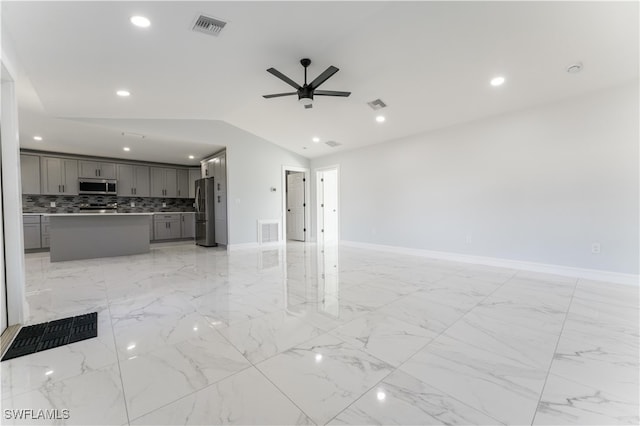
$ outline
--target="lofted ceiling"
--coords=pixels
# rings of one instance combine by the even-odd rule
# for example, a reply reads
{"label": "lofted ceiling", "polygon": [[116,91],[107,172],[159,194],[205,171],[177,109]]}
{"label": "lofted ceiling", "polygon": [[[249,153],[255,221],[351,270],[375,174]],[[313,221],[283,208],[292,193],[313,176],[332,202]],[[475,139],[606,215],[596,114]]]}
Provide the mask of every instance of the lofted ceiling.
{"label": "lofted ceiling", "polygon": [[[542,104],[638,79],[638,2],[243,2],[126,2],[40,2],[2,1],[2,41],[10,43],[17,59],[21,146],[28,148],[187,164],[217,150],[233,133],[230,128],[250,133],[309,158],[375,143]],[[293,96],[266,100],[261,95],[291,91],[290,87],[265,71],[272,66],[302,84],[303,72],[299,59],[310,57],[309,81],[332,64],[340,69],[321,89],[352,91],[350,98],[317,97],[312,109],[304,109]],[[229,22],[217,38],[190,30],[200,13]],[[210,120],[206,135],[174,137],[190,127],[190,120]],[[150,28],[137,28],[128,21],[132,15],[143,15],[151,20]],[[376,113],[366,103],[380,97],[389,107]],[[581,73],[569,74],[565,68],[579,60],[585,65]],[[505,85],[493,88],[488,81],[497,74],[506,77]],[[128,89],[132,96],[123,99],[115,95],[117,89]],[[333,149],[323,143],[331,139],[342,146]],[[384,124],[374,121],[379,112],[386,116]],[[173,129],[169,138],[162,132],[168,125]],[[41,143],[33,140],[35,134],[44,136]],[[322,141],[316,144],[311,139],[317,135]],[[124,154],[123,145],[133,149]],[[145,134],[144,140],[132,134]]]}

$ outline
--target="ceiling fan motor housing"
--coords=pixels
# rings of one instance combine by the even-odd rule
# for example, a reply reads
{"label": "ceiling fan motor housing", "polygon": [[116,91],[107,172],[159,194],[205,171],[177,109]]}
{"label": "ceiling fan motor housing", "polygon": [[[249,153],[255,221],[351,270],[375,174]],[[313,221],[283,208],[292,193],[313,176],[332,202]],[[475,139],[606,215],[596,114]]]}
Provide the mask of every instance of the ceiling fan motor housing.
{"label": "ceiling fan motor housing", "polygon": [[298,90],[298,93],[299,101],[306,105],[306,104],[310,104],[313,100],[313,91],[309,85],[306,84]]}

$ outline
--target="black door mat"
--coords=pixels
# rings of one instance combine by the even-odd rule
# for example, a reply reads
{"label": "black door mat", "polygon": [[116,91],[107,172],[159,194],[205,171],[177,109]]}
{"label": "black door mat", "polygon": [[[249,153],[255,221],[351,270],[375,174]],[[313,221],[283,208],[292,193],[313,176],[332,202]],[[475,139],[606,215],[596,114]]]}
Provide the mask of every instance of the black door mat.
{"label": "black door mat", "polygon": [[81,315],[29,326],[22,328],[9,348],[2,359],[3,361],[45,350],[91,338],[97,337],[97,312]]}

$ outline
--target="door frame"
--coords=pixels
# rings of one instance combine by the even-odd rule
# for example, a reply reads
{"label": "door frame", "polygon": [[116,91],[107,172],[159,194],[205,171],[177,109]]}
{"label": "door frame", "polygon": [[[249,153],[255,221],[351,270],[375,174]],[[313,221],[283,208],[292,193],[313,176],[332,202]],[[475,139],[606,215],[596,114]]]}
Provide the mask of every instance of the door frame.
{"label": "door frame", "polygon": [[336,219],[337,221],[337,242],[341,242],[340,227],[340,218],[341,212],[340,201],[341,197],[340,190],[340,164],[336,164],[330,166],[314,169],[314,174],[316,186],[316,227],[315,232],[316,242],[320,243],[325,241],[320,239],[320,229],[322,228],[321,219],[321,206],[322,202],[321,197],[321,189],[320,191],[321,184],[319,174],[327,171],[336,170],[336,180],[337,204],[338,214]]}
{"label": "door frame", "polygon": [[2,236],[4,245],[2,266],[5,270],[6,290],[6,312],[8,319],[8,326],[24,323],[25,281],[25,261],[22,216],[22,200],[17,99],[13,67],[2,58],[0,62],[1,72],[1,108],[2,126],[0,130],[2,142],[0,146],[2,152],[0,156],[2,179],[2,221],[3,229]]}
{"label": "door frame", "polygon": [[287,241],[286,236],[287,222],[286,224],[287,198],[287,190],[286,192],[287,183],[286,179],[287,171],[304,173],[304,187],[305,191],[304,198],[304,216],[305,214],[304,225],[305,229],[304,236],[304,242],[308,242],[310,239],[310,216],[309,212],[310,202],[309,203],[310,195],[310,169],[296,166],[287,166],[283,165],[281,177],[282,177],[282,205],[280,237],[280,241],[285,244]]}

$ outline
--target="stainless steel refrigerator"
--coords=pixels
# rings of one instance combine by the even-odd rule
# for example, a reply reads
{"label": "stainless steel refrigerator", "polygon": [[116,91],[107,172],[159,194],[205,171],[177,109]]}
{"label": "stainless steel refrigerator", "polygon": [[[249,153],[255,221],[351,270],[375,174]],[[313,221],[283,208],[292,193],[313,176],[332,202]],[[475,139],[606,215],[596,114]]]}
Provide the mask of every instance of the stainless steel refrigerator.
{"label": "stainless steel refrigerator", "polygon": [[214,205],[214,177],[195,180],[195,227],[196,235],[195,240],[197,245],[209,247],[217,245],[215,241],[215,228]]}

